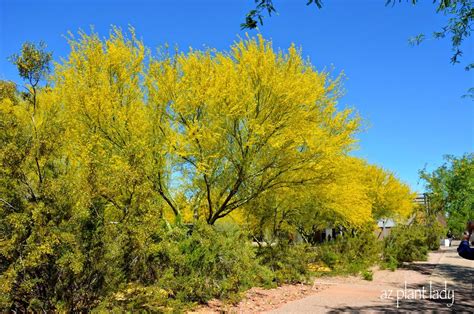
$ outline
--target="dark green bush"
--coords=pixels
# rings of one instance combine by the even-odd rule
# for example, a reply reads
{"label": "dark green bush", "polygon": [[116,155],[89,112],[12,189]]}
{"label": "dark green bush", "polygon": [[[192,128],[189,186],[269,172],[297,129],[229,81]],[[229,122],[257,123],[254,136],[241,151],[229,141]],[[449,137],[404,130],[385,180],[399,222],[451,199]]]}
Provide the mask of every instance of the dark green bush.
{"label": "dark green bush", "polygon": [[214,298],[238,300],[241,292],[255,286],[270,284],[273,277],[268,269],[259,265],[255,255],[255,250],[251,245],[246,236],[237,231],[221,232],[206,224],[198,224],[193,227],[191,235],[189,229],[176,227],[169,231],[157,236],[153,244],[147,250],[147,262],[148,272],[153,275],[150,281],[143,280],[132,285],[125,284],[101,304],[100,309],[107,310],[118,310],[123,309],[130,310],[165,311],[171,309],[182,309],[194,303],[202,303]]}
{"label": "dark green bush", "polygon": [[428,249],[434,251],[439,249],[441,241],[440,240],[443,235],[446,234],[445,229],[441,226],[439,222],[435,221],[430,224],[423,227],[423,229],[425,233],[426,239],[426,243],[428,247]]}
{"label": "dark green bush", "polygon": [[373,280],[373,271],[369,270],[366,270],[362,272],[362,276],[364,280],[371,281]]}
{"label": "dark green bush", "polygon": [[326,265],[332,269],[336,268],[335,267],[342,259],[339,253],[340,252],[335,252],[337,251],[334,244],[332,245],[328,244],[324,244],[319,250],[320,254],[320,258]]}
{"label": "dark green bush", "polygon": [[406,226],[401,225],[393,228],[389,236],[384,239],[383,256],[383,260],[388,268],[393,269],[401,265],[405,262],[410,262],[420,260],[426,260],[429,247],[428,248],[427,233],[424,227],[417,224],[416,225]]}
{"label": "dark green bush", "polygon": [[[77,311],[131,311],[160,312],[183,310],[196,303],[202,303],[214,298],[218,298],[233,301],[238,300],[242,292],[254,286],[269,285],[273,282],[273,274],[269,269],[260,265],[254,248],[246,235],[234,230],[218,230],[204,223],[198,223],[191,228],[184,226],[169,226],[157,223],[154,227],[147,230],[140,228],[139,220],[135,226],[133,221],[127,221],[130,226],[126,228],[120,224],[107,224],[107,234],[99,238],[90,238],[91,247],[85,248],[87,260],[83,263],[84,267],[67,273],[61,263],[73,263],[73,260],[66,260],[54,251],[39,266],[17,274],[12,282],[17,286],[6,293],[0,288],[0,310],[21,309],[28,311]],[[42,286],[49,289],[39,290]]]}
{"label": "dark green bush", "polygon": [[258,256],[260,259],[262,264],[270,269],[273,273],[274,277],[274,282],[277,284],[290,283],[299,283],[307,281],[309,277],[308,264],[314,256],[309,251],[308,245],[304,244],[290,244],[284,241],[280,241],[276,245],[260,247],[258,250]]}
{"label": "dark green bush", "polygon": [[316,252],[317,258],[323,262],[335,272],[339,273],[356,274],[362,272],[379,261],[380,251],[380,245],[374,234],[368,231],[364,232],[361,231],[353,235],[347,234],[346,235],[337,237],[335,241],[331,242],[327,242],[316,247]]}

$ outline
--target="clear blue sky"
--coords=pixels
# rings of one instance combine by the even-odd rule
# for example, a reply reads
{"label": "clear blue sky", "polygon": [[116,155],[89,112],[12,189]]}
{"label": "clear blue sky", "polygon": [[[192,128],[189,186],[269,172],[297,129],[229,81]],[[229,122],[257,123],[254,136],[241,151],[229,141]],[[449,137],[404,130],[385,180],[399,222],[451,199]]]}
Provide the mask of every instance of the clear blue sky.
{"label": "clear blue sky", "polygon": [[[323,10],[305,6],[306,0],[274,0],[279,14],[267,20],[260,31],[267,39],[273,39],[274,47],[287,48],[292,42],[302,47],[304,53],[318,69],[331,69],[336,76],[343,69],[347,77],[345,84],[346,94],[339,105],[355,107],[371,126],[360,137],[359,150],[354,154],[393,171],[403,180],[420,192],[424,188],[418,184],[418,170],[427,165],[428,170],[440,165],[444,154],[460,155],[474,150],[474,101],[460,98],[474,83],[474,71],[466,72],[463,65],[473,61],[473,38],[464,43],[464,64],[454,66],[449,63],[451,52],[448,40],[428,40],[418,47],[408,46],[408,38],[419,33],[429,34],[443,25],[447,18],[436,14],[431,0],[415,6],[403,3],[390,7],[384,7],[385,0],[325,0]],[[182,49],[210,46],[219,49],[226,49],[239,37],[246,34],[240,30],[240,25],[253,0],[185,0],[175,1],[146,0],[44,1],[0,0],[0,79],[9,79],[19,82],[15,68],[7,61],[7,57],[18,51],[24,41],[45,40],[57,60],[68,55],[68,46],[63,36],[69,31],[76,32],[80,29],[89,30],[91,25],[103,36],[107,35],[112,24],[126,29],[131,24],[148,47],[156,47],[165,43],[176,44]]]}

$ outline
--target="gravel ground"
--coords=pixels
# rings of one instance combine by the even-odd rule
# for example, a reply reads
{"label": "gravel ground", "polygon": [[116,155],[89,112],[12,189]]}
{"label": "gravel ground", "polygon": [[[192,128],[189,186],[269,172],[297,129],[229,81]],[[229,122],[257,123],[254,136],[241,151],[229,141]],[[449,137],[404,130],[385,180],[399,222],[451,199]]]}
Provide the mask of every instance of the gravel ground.
{"label": "gravel ground", "polygon": [[273,289],[252,288],[246,292],[245,296],[241,302],[235,305],[226,304],[218,300],[212,300],[206,305],[201,306],[189,313],[197,313],[201,314],[206,313],[263,313],[279,307],[291,301],[298,300],[310,295],[318,293],[327,288],[327,286],[317,286],[300,284],[296,285],[286,285]]}

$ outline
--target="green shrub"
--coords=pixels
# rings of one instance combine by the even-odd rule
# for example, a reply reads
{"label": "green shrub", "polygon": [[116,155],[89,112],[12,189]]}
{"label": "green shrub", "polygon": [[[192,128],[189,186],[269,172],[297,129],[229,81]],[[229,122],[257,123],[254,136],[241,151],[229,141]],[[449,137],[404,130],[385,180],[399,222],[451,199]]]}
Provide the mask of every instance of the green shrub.
{"label": "green shrub", "polygon": [[350,274],[356,274],[368,270],[366,269],[379,261],[380,251],[380,245],[374,234],[368,231],[364,231],[353,235],[346,235],[337,237],[335,241],[331,242],[327,242],[316,247],[316,252],[317,258],[323,262],[335,272],[337,273]]}
{"label": "green shrub", "polygon": [[[225,298],[245,290],[253,286],[268,283],[271,278],[269,271],[259,265],[255,255],[255,250],[245,236],[237,231],[229,233],[216,232],[213,228],[205,224],[196,226],[191,236],[184,238],[179,244],[179,257],[176,264],[172,261],[170,266],[174,271],[173,276],[176,280],[177,287],[169,286],[173,291],[177,291],[176,296],[184,301],[204,302],[212,298]],[[162,286],[166,287],[168,281],[162,282]]]}
{"label": "green shrub", "polygon": [[384,260],[382,261],[381,266],[382,269],[388,269],[392,271],[394,271],[396,270],[398,266],[398,262],[395,256],[386,256]]}
{"label": "green shrub", "polygon": [[181,308],[185,306],[185,305],[178,302],[171,303],[169,297],[169,292],[161,288],[154,285],[150,286],[145,286],[138,284],[129,284],[122,289],[108,296],[105,301],[101,303],[98,307],[93,310],[93,312],[101,313],[108,312],[121,312],[128,311],[133,312],[137,311],[159,313],[172,312],[174,307],[177,306]]}
{"label": "green shrub", "polygon": [[[21,309],[28,311],[62,311],[66,312],[80,310],[86,312],[93,310],[119,312],[128,311],[163,312],[184,310],[196,303],[202,303],[214,298],[236,301],[242,292],[254,286],[272,284],[274,277],[269,269],[260,265],[255,252],[247,236],[234,229],[220,231],[204,223],[198,223],[191,228],[184,226],[169,227],[164,223],[156,223],[153,228],[146,229],[140,219],[136,223],[128,221],[128,226],[110,223],[101,238],[95,237],[88,240],[92,247],[85,247],[86,259],[80,263],[85,266],[74,271],[65,272],[78,262],[71,258],[66,261],[65,256],[53,251],[35,267],[24,268],[25,272],[13,273],[13,279],[8,278],[9,272],[4,272],[1,278],[10,280],[13,286],[10,290],[5,289],[4,280],[0,286],[0,310]],[[87,229],[83,228],[83,233],[87,233]]]}
{"label": "green shrub", "polygon": [[281,240],[277,245],[261,247],[258,250],[258,256],[260,259],[262,264],[272,271],[274,277],[273,279],[276,284],[291,283],[297,283],[306,282],[309,277],[308,263],[311,262],[312,255],[309,251],[308,245],[304,244],[290,244]]}
{"label": "green shrub", "polygon": [[444,228],[441,226],[439,222],[435,221],[435,222],[423,227],[424,233],[425,231],[426,242],[428,249],[434,251],[439,249],[441,241],[440,240],[442,235],[446,233]]}
{"label": "green shrub", "polygon": [[335,252],[333,246],[325,244],[322,248],[320,252],[321,252],[321,256],[320,257],[323,262],[329,267],[333,269],[338,264],[341,259],[341,255]]}
{"label": "green shrub", "polygon": [[362,276],[364,280],[371,281],[373,280],[373,272],[370,270],[366,270],[362,272]]}
{"label": "green shrub", "polygon": [[108,311],[120,309],[127,310],[145,310],[162,312],[171,309],[184,309],[195,303],[203,303],[213,298],[233,300],[238,300],[242,292],[254,286],[267,285],[271,283],[273,276],[267,268],[260,266],[255,255],[255,250],[245,235],[233,230],[227,232],[217,231],[212,227],[206,224],[197,224],[191,230],[177,227],[167,232],[157,234],[153,244],[147,250],[147,262],[146,266],[153,277],[150,281],[143,280],[132,287],[128,284],[124,285],[102,303],[100,308]]}
{"label": "green shrub", "polygon": [[405,262],[410,262],[420,260],[426,260],[428,251],[427,233],[424,227],[417,224],[409,226],[398,226],[393,228],[389,236],[384,239],[383,260],[388,268],[393,269],[396,267],[400,266]]}

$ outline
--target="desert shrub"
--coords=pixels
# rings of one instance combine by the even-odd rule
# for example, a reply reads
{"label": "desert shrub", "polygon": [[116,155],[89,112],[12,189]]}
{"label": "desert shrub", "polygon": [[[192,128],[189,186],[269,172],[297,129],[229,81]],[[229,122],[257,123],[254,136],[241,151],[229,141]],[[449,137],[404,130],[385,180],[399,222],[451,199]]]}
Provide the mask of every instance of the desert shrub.
{"label": "desert shrub", "polygon": [[[102,227],[101,238],[96,237],[99,231],[94,229],[88,242],[90,246],[84,248],[84,259],[76,261],[66,258],[60,247],[51,251],[48,256],[33,266],[23,268],[21,272],[13,273],[11,279],[8,272],[2,273],[3,284],[7,283],[13,287],[7,291],[2,285],[0,299],[3,310],[20,309],[27,311],[92,311],[132,311],[163,312],[188,308],[192,304],[205,302],[213,298],[232,300],[238,300],[241,292],[253,286],[272,284],[273,275],[269,269],[260,265],[248,237],[236,230],[219,231],[203,222],[190,227],[180,225],[169,227],[164,222],[156,225],[146,232],[139,225],[151,227],[139,219],[136,224],[128,220],[129,227],[115,224]],[[91,231],[84,226],[83,238]],[[66,271],[77,264],[83,267]]]}
{"label": "desert shrub", "polygon": [[324,244],[318,249],[320,258],[326,265],[332,269],[339,263],[342,258],[338,252],[336,252],[334,245],[326,244]]}
{"label": "desert shrub", "polygon": [[109,312],[138,311],[160,313],[169,312],[173,312],[173,305],[180,307],[185,305],[178,302],[170,302],[169,297],[169,292],[155,285],[145,286],[138,284],[128,284],[118,291],[110,295],[97,307],[92,311],[99,313]]}
{"label": "desert shrub", "polygon": [[308,265],[314,258],[309,250],[308,244],[291,244],[282,240],[275,245],[262,246],[258,250],[258,256],[260,259],[262,264],[273,272],[273,280],[276,284],[291,283],[297,283],[304,282],[308,279],[309,275]]}
{"label": "desert shrub", "polygon": [[191,236],[183,238],[180,242],[178,248],[179,257],[168,261],[172,264],[168,268],[173,268],[173,276],[174,280],[162,282],[162,286],[176,292],[176,297],[185,301],[203,302],[213,298],[226,298],[256,285],[268,282],[271,277],[269,271],[259,265],[255,255],[255,251],[245,235],[237,231],[227,233],[215,231],[212,227],[205,224],[199,224],[195,228]]}
{"label": "desert shrub", "polygon": [[362,276],[364,280],[371,281],[373,280],[373,271],[369,270],[366,270],[362,272]]}
{"label": "desert shrub", "polygon": [[438,250],[440,246],[440,240],[442,236],[446,233],[446,231],[437,220],[423,227],[424,233],[425,231],[426,242],[428,249],[434,251],[434,250]]}
{"label": "desert shrub", "polygon": [[347,234],[346,235],[337,237],[335,241],[331,242],[327,242],[316,247],[316,257],[337,273],[343,273],[356,274],[367,270],[367,268],[378,262],[380,254],[380,246],[374,234],[368,231],[362,231],[353,235]]}
{"label": "desert shrub", "polygon": [[143,280],[135,285],[125,284],[101,304],[99,308],[106,310],[139,310],[164,311],[171,309],[183,309],[194,303],[202,303],[214,298],[226,299],[234,301],[239,299],[240,293],[254,286],[270,284],[273,277],[271,272],[267,268],[260,266],[255,255],[255,250],[245,235],[235,230],[226,232],[218,231],[206,224],[197,223],[192,229],[181,227],[175,227],[169,231],[157,234],[146,253],[148,257],[146,265],[152,275],[148,280]]}
{"label": "desert shrub", "polygon": [[416,225],[406,226],[401,225],[393,228],[389,236],[384,239],[383,248],[383,261],[387,267],[393,269],[401,265],[405,262],[410,262],[420,260],[426,260],[428,251],[427,233],[424,227],[417,224]]}

